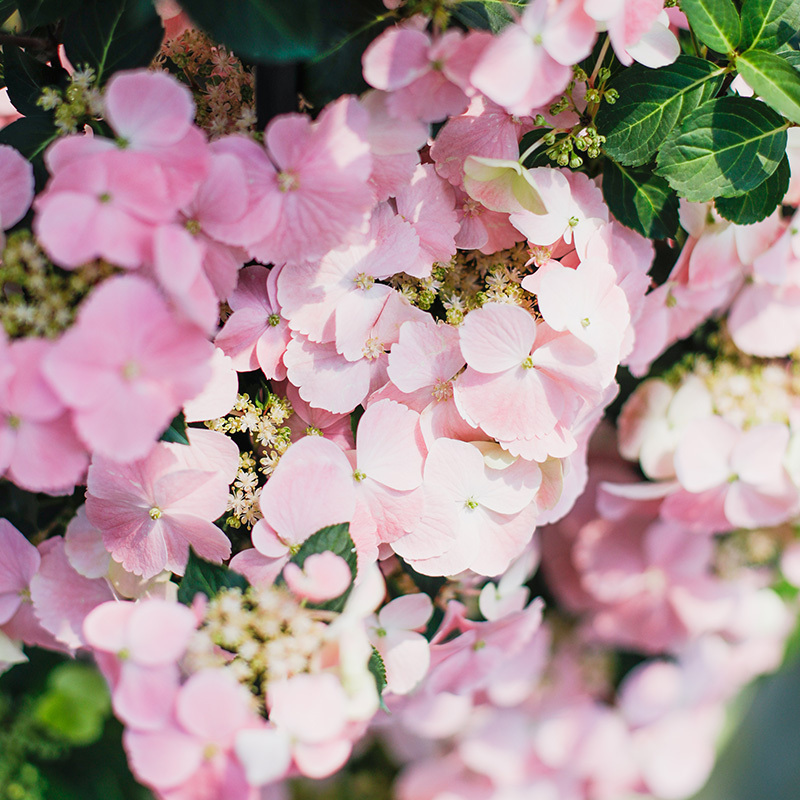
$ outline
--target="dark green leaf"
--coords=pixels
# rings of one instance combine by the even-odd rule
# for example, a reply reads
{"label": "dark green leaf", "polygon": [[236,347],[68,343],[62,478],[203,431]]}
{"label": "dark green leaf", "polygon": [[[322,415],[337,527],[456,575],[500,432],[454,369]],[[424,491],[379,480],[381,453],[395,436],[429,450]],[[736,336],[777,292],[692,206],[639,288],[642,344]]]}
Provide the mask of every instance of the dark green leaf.
{"label": "dark green leaf", "polygon": [[382,694],[387,684],[385,664],[382,657],[376,648],[372,645],[372,650],[368,664],[368,668],[370,672],[374,677],[381,707],[385,710],[388,711],[383,699]]}
{"label": "dark green leaf", "polygon": [[17,110],[26,117],[50,115],[36,104],[45,86],[57,86],[65,83],[68,74],[61,68],[55,68],[43,63],[14,45],[6,44],[3,48],[3,66],[9,98]]}
{"label": "dark green leaf", "polygon": [[147,66],[158,51],[163,37],[163,27],[153,5],[145,5],[142,0],[87,0],[79,10],[66,19],[63,36],[63,41],[69,61],[76,66],[87,64],[96,70],[98,82],[102,85],[115,71]]}
{"label": "dark green leaf", "polygon": [[230,588],[237,588],[243,591],[248,588],[249,584],[245,577],[226,566],[207,561],[199,556],[190,548],[189,558],[186,569],[178,590],[178,601],[190,606],[198,592],[204,595],[211,600],[223,589]]}
{"label": "dark green leaf", "polygon": [[161,434],[160,441],[185,445],[191,444],[186,433],[187,427],[185,417],[182,410],[172,421],[167,429]]}
{"label": "dark green leaf", "polygon": [[510,6],[516,6],[520,11],[524,9],[524,4],[511,2],[506,3],[499,0],[466,0],[457,4],[453,11],[453,16],[468,28],[486,30],[496,33],[515,20],[509,10]]}
{"label": "dark green leaf", "polygon": [[16,11],[19,4],[17,0],[0,0],[0,22],[4,22]]}
{"label": "dark green leaf", "polygon": [[800,70],[800,51],[794,49],[789,47],[784,47],[775,52],[778,55],[794,68]]}
{"label": "dark green leaf", "polygon": [[52,24],[72,13],[81,5],[82,0],[19,0],[13,4],[18,7],[22,20],[24,29],[28,30],[41,26]]}
{"label": "dark green leaf", "polygon": [[[310,536],[300,547],[297,553],[289,560],[302,568],[307,557],[313,554],[330,551],[344,559],[349,566],[353,580],[355,580],[357,559],[355,545],[349,533],[349,523],[341,523],[333,525],[326,526]],[[339,611],[343,609],[352,587],[348,587],[346,591],[337,598],[318,604],[308,603],[312,607],[335,611]]]}
{"label": "dark green leaf", "polygon": [[7,144],[14,147],[30,160],[33,165],[37,191],[41,190],[47,182],[49,176],[43,160],[43,154],[49,144],[53,142],[58,136],[51,115],[36,115],[19,119],[0,130],[0,144]]}
{"label": "dark green leaf", "polygon": [[716,209],[721,216],[739,225],[746,225],[755,223],[768,217],[782,201],[788,189],[791,171],[788,159],[785,155],[775,172],[757,187],[742,195],[730,198],[720,197],[716,198],[714,202]]}
{"label": "dark green leaf", "polygon": [[666,178],[679,195],[690,201],[703,202],[719,196],[728,197],[740,195],[755,188],[776,170],[786,150],[787,126],[782,117],[758,100],[739,97],[724,97],[707,102],[686,118],[680,128],[673,131],[659,151],[656,173]]}
{"label": "dark green leaf", "polygon": [[725,54],[735,51],[741,39],[741,22],[735,5],[732,0],[681,0],[681,8],[686,15],[693,31],[700,40],[714,51]]}
{"label": "dark green leaf", "polygon": [[755,93],[761,97],[773,108],[793,122],[800,123],[800,73],[781,56],[757,49],[753,49],[736,58],[736,66],[744,80],[751,86]]}
{"label": "dark green leaf", "polygon": [[[225,0],[224,4],[217,0],[182,0],[181,6],[193,20],[215,40],[224,43],[240,57],[259,62],[298,61],[308,59],[320,54],[324,49],[323,27],[320,23],[320,0],[292,0],[286,3],[279,0]],[[333,0],[338,5],[344,0]]]}
{"label": "dark green leaf", "polygon": [[753,47],[773,51],[793,37],[800,27],[800,4],[795,0],[745,0],[742,6],[741,21],[742,32],[741,49]]}
{"label": "dark green leaf", "polygon": [[683,118],[716,93],[723,79],[723,71],[710,62],[689,56],[680,56],[672,65],[656,70],[636,65],[622,72],[611,84],[621,94],[615,105],[603,104],[596,118],[597,130],[606,137],[604,149],[615,161],[628,166],[637,166],[649,162],[662,142]]}
{"label": "dark green leaf", "polygon": [[672,238],[679,227],[678,206],[678,198],[665,179],[654,175],[650,169],[629,169],[608,159],[604,165],[602,186],[604,198],[614,216],[622,223],[649,238],[658,239]]}

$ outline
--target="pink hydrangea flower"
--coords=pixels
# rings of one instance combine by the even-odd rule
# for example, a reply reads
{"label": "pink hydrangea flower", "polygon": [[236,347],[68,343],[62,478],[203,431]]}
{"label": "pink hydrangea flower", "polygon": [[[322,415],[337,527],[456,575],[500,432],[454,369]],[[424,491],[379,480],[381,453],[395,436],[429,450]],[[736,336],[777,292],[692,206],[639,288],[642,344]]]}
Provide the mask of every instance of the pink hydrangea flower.
{"label": "pink hydrangea flower", "polygon": [[232,476],[216,468],[200,455],[200,463],[186,463],[180,451],[188,446],[158,443],[144,459],[128,464],[122,464],[96,455],[89,470],[86,510],[90,522],[102,531],[104,543],[114,559],[126,569],[147,579],[166,569],[181,575],[186,565],[190,546],[205,559],[219,562],[230,556],[230,541],[212,521],[222,515],[227,507],[228,487]]}
{"label": "pink hydrangea flower", "polygon": [[94,291],[81,307],[77,322],[59,340],[42,363],[44,373],[64,404],[71,408],[78,435],[92,450],[106,457],[129,461],[144,456],[184,402],[197,394],[203,387],[210,374],[210,363],[213,347],[193,325],[175,319],[164,300],[153,285],[139,277],[127,276],[109,279]]}
{"label": "pink hydrangea flower", "polygon": [[12,227],[24,217],[32,203],[34,192],[34,182],[33,169],[31,163],[15,149],[8,145],[0,145],[0,229],[7,230]]}

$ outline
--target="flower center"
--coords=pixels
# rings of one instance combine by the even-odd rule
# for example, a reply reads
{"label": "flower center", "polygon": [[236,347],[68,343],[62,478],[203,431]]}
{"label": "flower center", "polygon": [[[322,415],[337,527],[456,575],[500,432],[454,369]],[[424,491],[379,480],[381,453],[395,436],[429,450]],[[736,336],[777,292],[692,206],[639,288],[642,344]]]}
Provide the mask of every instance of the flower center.
{"label": "flower center", "polygon": [[528,356],[522,361],[521,366],[525,369],[530,369],[534,367],[532,356]]}
{"label": "flower center", "polygon": [[277,176],[278,187],[280,191],[285,193],[291,191],[296,191],[299,187],[299,181],[297,175],[292,172],[280,172]]}
{"label": "flower center", "polygon": [[130,381],[136,378],[141,374],[141,370],[139,364],[135,361],[132,360],[125,363],[122,369],[122,376],[125,380]]}
{"label": "flower center", "polygon": [[354,281],[358,289],[365,290],[371,289],[375,281],[374,277],[363,272],[357,275]]}
{"label": "flower center", "polygon": [[275,327],[280,324],[280,316],[277,314],[271,314],[268,318],[268,322],[270,326]]}
{"label": "flower center", "polygon": [[149,517],[153,520],[157,520],[161,518],[162,512],[160,508],[153,506],[149,511]]}
{"label": "flower center", "polygon": [[432,394],[437,402],[449,400],[453,394],[452,382],[450,381],[438,380],[432,390]]}

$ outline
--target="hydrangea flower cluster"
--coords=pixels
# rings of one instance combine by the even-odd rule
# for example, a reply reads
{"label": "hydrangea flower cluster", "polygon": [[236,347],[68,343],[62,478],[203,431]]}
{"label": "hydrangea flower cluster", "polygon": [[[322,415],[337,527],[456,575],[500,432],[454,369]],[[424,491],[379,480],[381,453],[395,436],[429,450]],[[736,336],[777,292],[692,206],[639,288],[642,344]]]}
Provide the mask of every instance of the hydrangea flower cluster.
{"label": "hydrangea flower cluster", "polygon": [[[800,349],[800,236],[792,208],[745,227],[726,220],[712,204],[680,201],[684,241],[665,282],[654,284],[654,242],[616,219],[588,162],[599,157],[606,140],[595,124],[599,108],[620,98],[603,63],[610,49],[620,65],[668,66],[680,53],[678,29],[659,1],[533,0],[499,32],[440,26],[418,13],[384,29],[362,53],[365,93],[340,96],[316,111],[279,114],[256,134],[253,75],[227,50],[192,28],[167,41],[152,69],[118,70],[100,87],[84,69],[72,75],[81,92],[46,92],[40,105],[81,110],[44,153],[47,178],[37,193],[30,161],[0,144],[0,223],[7,234],[0,267],[7,304],[0,312],[0,475],[24,491],[75,499],[63,537],[0,522],[0,669],[25,661],[24,645],[92,655],[108,683],[132,772],[162,800],[282,800],[290,778],[325,778],[343,767],[364,737],[379,739],[403,767],[394,789],[397,800],[600,800],[632,795],[677,800],[696,792],[710,773],[726,704],[751,678],[778,667],[791,629],[800,574],[800,377],[791,358]],[[603,418],[619,392],[618,369],[644,378],[670,347],[712,320],[703,355],[692,354],[638,384],[619,413],[618,438]],[[635,667],[617,670],[619,651],[636,653]]]}

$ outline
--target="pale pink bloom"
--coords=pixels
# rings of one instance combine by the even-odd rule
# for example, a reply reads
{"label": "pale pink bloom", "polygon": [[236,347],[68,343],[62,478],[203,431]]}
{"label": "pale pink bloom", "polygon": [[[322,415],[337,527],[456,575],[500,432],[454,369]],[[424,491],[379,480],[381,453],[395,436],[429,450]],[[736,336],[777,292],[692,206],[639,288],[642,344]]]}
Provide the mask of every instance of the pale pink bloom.
{"label": "pale pink bloom", "polygon": [[342,316],[344,324],[349,321],[349,315],[339,311],[343,302],[347,302],[349,314],[355,313],[358,317],[372,313],[372,298],[379,304],[390,292],[390,288],[374,282],[410,269],[419,258],[419,239],[413,228],[394,213],[388,204],[381,204],[373,211],[368,235],[358,238],[347,246],[328,252],[317,264],[293,266],[282,270],[277,279],[278,297],[283,315],[288,319],[291,328],[317,342],[330,342],[336,339],[337,320]]}
{"label": "pale pink bloom", "polygon": [[607,30],[614,51],[621,63],[627,66],[635,60],[651,68],[656,68],[672,63],[680,52],[677,40],[668,29],[669,20],[663,13],[663,4],[658,0],[584,0],[584,8],[587,14],[596,21],[601,29]]}
{"label": "pale pink bloom", "polygon": [[387,355],[383,343],[376,339],[370,346],[369,356],[351,362],[336,351],[336,343],[317,344],[299,335],[295,335],[287,347],[284,359],[289,381],[297,387],[301,398],[314,407],[338,414],[348,414],[364,401],[370,393],[386,382]]}
{"label": "pale pink bloom", "polygon": [[103,540],[113,558],[127,570],[149,579],[165,569],[182,575],[188,559],[190,546],[204,558],[218,562],[230,556],[230,541],[212,521],[223,515],[227,505],[230,476],[202,457],[200,463],[186,463],[180,452],[187,446],[158,443],[144,459],[125,465],[96,455],[89,470],[86,507],[89,521],[103,532]]}
{"label": "pale pink bloom", "polygon": [[675,473],[684,491],[667,499],[663,511],[664,515],[691,524],[694,520],[712,530],[723,530],[729,527],[755,528],[780,524],[797,512],[800,497],[783,464],[790,438],[789,427],[779,423],[768,423],[755,426],[743,431],[720,417],[713,417],[696,420],[686,427],[674,457]]}
{"label": "pale pink bloom", "polygon": [[371,403],[359,421],[357,432],[357,449],[351,456],[355,485],[356,507],[352,534],[359,550],[377,557],[377,544],[387,544],[412,531],[418,522],[423,509],[421,487],[425,451],[417,412],[389,399]]}
{"label": "pale pink bloom", "polygon": [[216,346],[233,359],[233,363],[238,371],[250,371],[260,368],[268,379],[283,380],[286,376],[286,371],[282,358],[291,335],[276,298],[276,275],[262,266],[256,265],[241,270],[238,285],[227,300],[233,312],[215,339]]}
{"label": "pale pink bloom", "polygon": [[328,439],[336,444],[344,451],[355,448],[350,414],[334,414],[323,409],[314,408],[301,398],[296,387],[287,382],[284,388],[286,396],[292,407],[293,415],[285,422],[291,433],[293,443],[306,436],[321,436]]}
{"label": "pale pink bloom", "polygon": [[0,519],[0,550],[3,554],[0,564],[0,624],[5,624],[16,614],[23,602],[23,595],[27,593],[31,580],[39,570],[41,559],[39,551],[7,519]]}
{"label": "pale pink bloom", "polygon": [[[450,259],[457,252],[454,239],[459,229],[455,208],[455,198],[451,187],[437,175],[432,165],[424,164],[417,166],[409,183],[397,192],[395,201],[398,216],[410,225],[419,238],[419,251],[416,263],[401,270],[410,275],[421,278],[428,277],[435,262],[449,263]],[[395,272],[402,271],[396,267]]]}
{"label": "pale pink bloom", "polygon": [[721,628],[732,614],[731,592],[712,574],[713,540],[706,536],[695,533],[674,522],[650,522],[645,516],[613,522],[599,519],[583,527],[573,552],[573,558],[581,577],[581,583],[597,604],[590,623],[592,633],[603,641],[652,653],[674,649],[700,633]]}
{"label": "pale pink bloom", "polygon": [[211,359],[211,377],[203,388],[196,396],[185,402],[183,408],[186,421],[191,422],[215,419],[222,417],[230,412],[236,401],[238,389],[238,376],[231,358],[225,355],[220,348],[216,347]]}
{"label": "pale pink bloom", "polygon": [[519,143],[523,135],[533,129],[533,120],[528,116],[519,117],[509,114],[496,104],[481,95],[475,95],[465,113],[450,118],[438,133],[430,149],[430,156],[434,163],[438,174],[457,187],[463,186],[465,159],[470,156],[509,160],[516,160],[519,155]]}
{"label": "pale pink bloom", "polygon": [[253,526],[252,536],[255,552],[247,550],[237,555],[231,564],[257,583],[272,583],[289,559],[291,551],[323,527],[351,521],[355,507],[355,494],[351,467],[344,453],[334,443],[315,436],[308,436],[293,444],[282,457],[272,476],[262,491],[259,502],[264,517]]}
{"label": "pale pink bloom", "polygon": [[236,754],[237,736],[242,729],[259,727],[259,721],[252,709],[248,692],[229,671],[206,669],[192,675],[178,691],[167,725],[155,730],[126,729],[123,741],[133,772],[139,780],[156,789],[166,800],[182,800],[201,797],[208,800],[250,800],[253,795],[242,764]]}
{"label": "pale pink bloom", "polygon": [[416,167],[420,162],[418,151],[427,143],[429,129],[428,125],[413,119],[399,119],[390,115],[388,105],[389,94],[375,90],[364,93],[360,101],[370,114],[367,135],[373,159],[370,183],[375,191],[375,200],[382,201],[392,197],[406,184],[410,181]]}
{"label": "pale pink bloom", "polygon": [[388,109],[393,116],[434,122],[462,112],[469,101],[463,87],[463,77],[458,69],[452,70],[448,62],[457,55],[465,35],[453,28],[433,41],[426,32],[408,27],[394,27],[387,30],[371,43],[362,56],[364,79],[374,87],[391,93],[387,101]]}
{"label": "pale pink bloom", "polygon": [[153,285],[137,276],[109,278],[81,306],[76,323],[60,339],[43,362],[43,371],[62,401],[71,409],[78,435],[94,452],[119,460],[132,460],[144,456],[184,402],[202,389],[210,374],[210,359],[214,348],[193,325],[175,319],[164,300]]}
{"label": "pale pink bloom", "polygon": [[[567,331],[593,349],[598,358],[604,386],[612,381],[619,365],[623,341],[630,319],[629,307],[624,292],[617,284],[617,274],[610,264],[593,261],[583,261],[575,270],[555,264],[541,270],[542,276],[537,283],[536,294],[540,310],[545,321],[554,330]],[[527,278],[523,280],[523,288],[528,288],[526,284]]]}
{"label": "pale pink bloom", "polygon": [[439,439],[432,444],[425,463],[424,474],[425,508],[413,532],[391,543],[393,550],[421,573],[432,575],[454,575],[468,568],[481,575],[496,575],[504,571],[512,559],[518,556],[534,534],[536,511],[532,503],[539,485],[540,475],[525,472],[487,469],[481,451],[467,443],[453,440]]}
{"label": "pale pink bloom", "polygon": [[112,149],[59,163],[44,192],[35,201],[34,231],[50,258],[60,266],[70,269],[100,258],[127,269],[139,268],[149,258],[154,225],[170,222],[176,216],[177,204],[169,192],[169,186],[159,163],[149,154]]}
{"label": "pale pink bloom", "polygon": [[460,330],[461,346],[468,368],[455,385],[455,401],[465,419],[508,447],[513,454],[542,461],[549,455],[564,457],[576,446],[568,427],[574,420],[581,405],[578,393],[596,400],[601,388],[601,381],[593,350],[572,336],[554,337],[524,309],[516,306],[491,303],[469,313]]}
{"label": "pale pink bloom", "polygon": [[283,570],[283,577],[290,590],[297,596],[315,603],[323,602],[341,596],[352,583],[350,568],[344,559],[330,551],[308,555],[301,569],[296,563],[287,563]]}
{"label": "pale pink bloom", "polygon": [[368,115],[355,98],[345,96],[328,105],[314,122],[300,114],[281,115],[272,121],[265,132],[265,144],[271,164],[264,164],[265,182],[261,188],[263,194],[255,210],[244,217],[252,220],[253,237],[244,243],[251,256],[265,263],[302,263],[319,257],[365,226],[373,201],[373,194],[368,182],[372,165],[367,135]]}
{"label": "pale pink bloom", "polygon": [[536,171],[529,170],[521,165],[518,160],[480,157],[469,155],[464,162],[464,190],[474,199],[490,210],[502,213],[523,212],[539,215],[547,214],[547,210],[538,191],[537,183],[534,177]]}
{"label": "pale pink bloom", "polygon": [[348,697],[338,678],[330,673],[300,674],[286,680],[270,682],[267,695],[267,703],[270,719],[278,729],[286,732],[291,739],[294,760],[301,773],[310,777],[321,778],[331,774],[344,764],[352,749],[352,744],[347,736],[348,712]]}
{"label": "pale pink bloom", "polygon": [[3,355],[9,374],[5,380],[0,375],[0,472],[22,488],[35,492],[54,492],[71,491],[75,484],[82,481],[88,464],[88,454],[75,433],[70,414],[42,373],[42,363],[54,346],[44,339],[29,338],[14,341]]}
{"label": "pale pink bloom", "polygon": [[28,210],[33,199],[34,191],[34,179],[32,165],[24,156],[11,146],[5,145],[0,145],[0,229],[7,230],[12,227],[24,217]]}
{"label": "pale pink bloom", "polygon": [[87,615],[83,625],[83,635],[87,644],[94,649],[97,661],[111,687],[115,713],[127,724],[141,730],[159,730],[168,719],[173,700],[178,689],[180,673],[177,662],[182,657],[198,621],[188,607],[173,602],[151,599],[135,603],[111,601],[98,606]]}
{"label": "pale pink bloom", "polygon": [[383,658],[387,674],[386,692],[403,695],[411,692],[422,680],[427,672],[430,659],[429,644],[423,635],[417,631],[424,628],[433,612],[432,602],[427,594],[400,595],[382,608],[377,617],[367,624],[371,642]]}
{"label": "pale pink bloom", "polygon": [[490,581],[485,584],[481,591],[479,598],[479,607],[482,615],[488,620],[496,620],[510,613],[521,611],[526,605],[530,597],[530,590],[524,585],[536,570],[539,564],[540,552],[537,539],[537,546],[530,547],[511,563],[508,569],[496,584]]}
{"label": "pale pink bloom", "polygon": [[574,243],[579,256],[584,259],[588,242],[597,229],[609,221],[608,211],[599,188],[587,175],[566,170],[558,170],[550,168],[538,168],[530,171],[530,176],[546,209],[546,213],[532,213],[528,210],[515,211],[511,208],[510,222],[520,230],[531,243],[544,246],[556,245],[562,238],[566,244]]}
{"label": "pale pink bloom", "polygon": [[510,223],[508,214],[491,211],[467,195],[460,189],[456,188],[456,210],[461,226],[455,238],[455,245],[461,249],[477,249],[486,254],[491,254],[511,247],[525,237]]}
{"label": "pale pink bloom", "polygon": [[472,85],[511,114],[527,115],[535,108],[549,102],[565,89],[572,75],[571,67],[588,56],[596,39],[595,22],[584,12],[582,0],[566,0],[555,5],[546,0],[534,0],[525,7],[519,22],[506,27],[483,52],[470,76]]}

